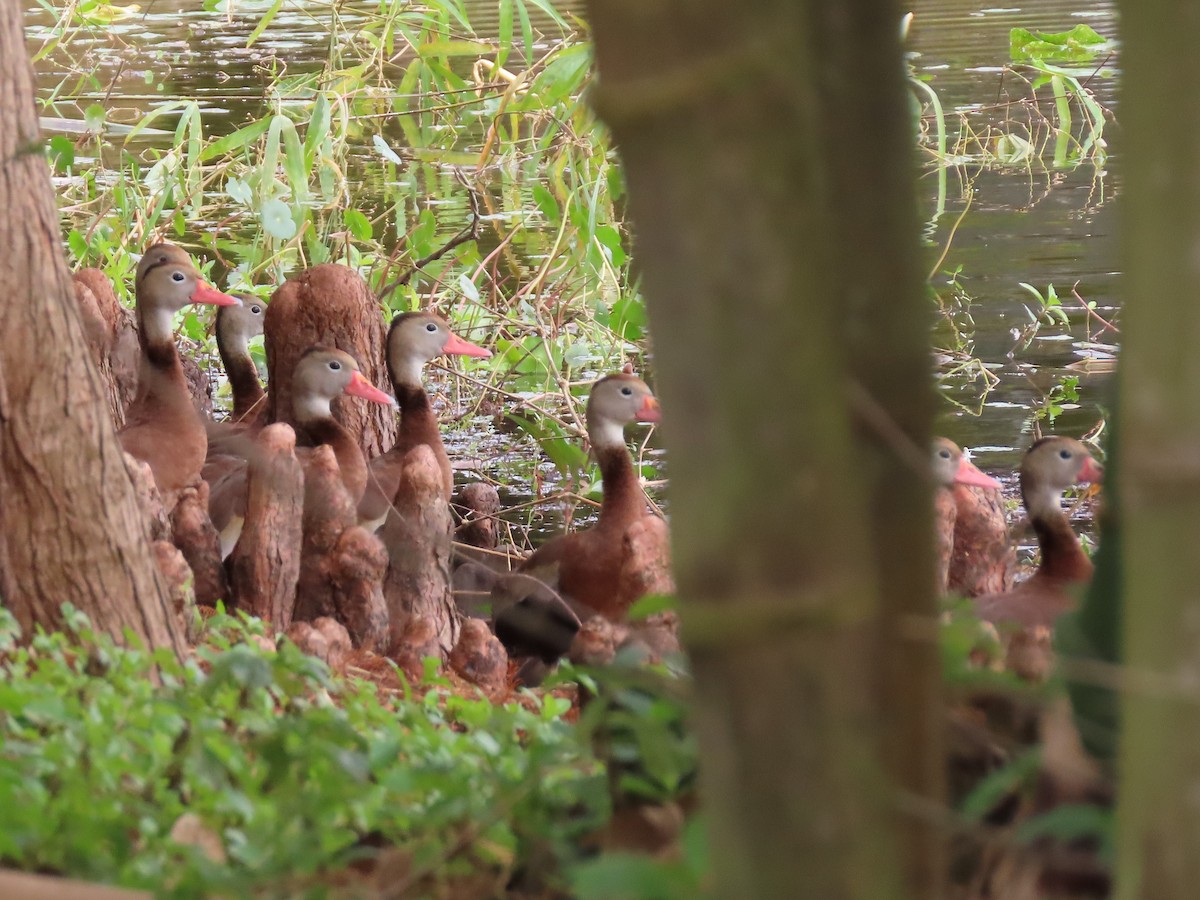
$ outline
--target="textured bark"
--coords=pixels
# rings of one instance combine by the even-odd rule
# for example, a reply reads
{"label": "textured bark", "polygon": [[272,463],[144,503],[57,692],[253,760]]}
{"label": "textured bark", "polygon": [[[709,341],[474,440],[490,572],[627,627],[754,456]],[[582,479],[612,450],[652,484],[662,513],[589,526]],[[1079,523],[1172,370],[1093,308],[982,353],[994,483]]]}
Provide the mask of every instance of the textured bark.
{"label": "textured bark", "polygon": [[437,623],[427,617],[420,615],[411,615],[406,620],[388,655],[392,658],[411,681],[418,682],[423,680],[426,657],[433,657],[444,661],[448,655],[444,644],[439,637]]}
{"label": "textured bark", "polygon": [[418,616],[431,623],[441,647],[442,658],[456,643],[460,626],[460,617],[452,597],[450,576],[451,516],[445,497],[442,473],[433,453],[428,447],[419,446],[408,454],[402,470],[398,492],[380,534],[390,559],[384,586],[391,638],[389,656],[403,640],[409,617]]}
{"label": "textured bark", "polygon": [[232,553],[231,591],[238,608],[271,622],[278,629],[285,631],[292,621],[301,562],[302,520],[304,496],[304,474],[295,455],[295,434],[289,426],[281,424],[265,427],[255,440],[256,451],[249,460],[246,515],[241,537]]}
{"label": "textured bark", "polygon": [[166,586],[157,570],[105,401],[105,390],[89,354],[71,280],[61,252],[59,223],[37,129],[33,79],[24,45],[21,4],[0,2],[0,220],[0,245],[5,249],[0,268],[0,596],[28,635],[36,624],[53,631],[61,624],[60,605],[67,601],[89,615],[94,626],[124,642],[127,629],[151,647],[168,647],[181,654],[185,648],[184,634],[168,608]]}
{"label": "textured bark", "polygon": [[195,359],[187,353],[180,353],[180,359],[189,392],[194,407],[201,416],[207,419],[211,419],[213,414],[213,385],[205,370],[201,368]]}
{"label": "textured bark", "polygon": [[1195,544],[1200,522],[1200,307],[1194,300],[1200,291],[1200,185],[1195,166],[1200,154],[1200,91],[1200,71],[1188,61],[1200,38],[1200,6],[1186,2],[1143,3],[1126,1],[1121,6],[1123,95],[1121,108],[1125,179],[1122,201],[1126,277],[1119,392],[1121,464],[1121,566],[1108,569],[1109,576],[1123,574],[1124,660],[1131,677],[1121,684],[1117,884],[1117,898],[1195,897],[1200,872],[1200,705],[1196,702],[1200,652],[1200,558]]}
{"label": "textured bark", "polygon": [[201,480],[195,487],[185,489],[171,513],[172,539],[187,561],[193,573],[195,598],[199,605],[215,607],[218,601],[228,601],[230,597],[228,581],[220,554],[219,537],[207,513],[209,485]]}
{"label": "textured bark", "polygon": [[171,609],[186,637],[190,643],[195,639],[195,619],[194,615],[196,603],[193,588],[193,573],[182,553],[169,541],[159,540],[151,543],[156,565],[168,586]]}
{"label": "textured bark", "polygon": [[387,556],[379,540],[358,526],[356,507],[346,490],[332,447],[323,444],[311,454],[305,469],[305,494],[301,567],[294,618],[303,622],[324,616],[335,618],[345,626],[355,647],[372,650],[384,650],[388,635],[388,612],[383,600],[382,585],[387,566]]}
{"label": "textured bark", "polygon": [[501,506],[499,496],[495,486],[482,482],[473,482],[462,487],[452,507],[459,521],[455,531],[455,539],[470,546],[487,549],[495,549],[498,543],[498,523]]}
{"label": "textured bark", "polygon": [[293,622],[287,629],[287,635],[301,650],[324,661],[335,671],[343,671],[352,648],[351,637],[344,625],[329,617],[320,617],[311,622],[303,621]]}
{"label": "textured bark", "polygon": [[136,394],[140,354],[134,313],[120,304],[110,281],[100,269],[86,268],[73,274],[74,289],[89,346],[101,378],[107,405],[115,427],[119,429],[125,423],[125,410]]}
{"label": "textured bark", "polygon": [[135,493],[136,501],[146,527],[149,539],[154,541],[170,540],[172,529],[163,498],[158,488],[149,464],[124,452],[123,459]]}
{"label": "textured bark", "polygon": [[487,689],[497,690],[506,686],[508,670],[508,658],[500,642],[481,620],[469,619],[463,623],[459,638],[448,658],[449,666],[463,678]]}
{"label": "textured bark", "polygon": [[590,2],[600,76],[595,98],[621,149],[655,343],[657,390],[665,410],[663,432],[671,458],[674,559],[685,635],[697,678],[698,722],[719,894],[742,897],[939,897],[943,864],[939,837],[929,819],[908,812],[942,796],[929,489],[923,481],[929,438],[928,307],[922,294],[910,131],[895,6],[857,0],[760,0],[749,5],[706,0]]}
{"label": "textured bark", "polygon": [[[292,408],[292,374],[299,357],[316,343],[348,352],[355,358],[367,379],[382,389],[390,390],[384,358],[386,327],[377,301],[360,275],[347,267],[335,264],[324,264],[313,267],[288,280],[275,291],[264,318],[264,339],[270,388],[267,399],[267,421],[295,424]],[[390,408],[344,395],[333,402],[334,417],[354,435],[369,460],[379,455],[396,441],[397,421]]]}

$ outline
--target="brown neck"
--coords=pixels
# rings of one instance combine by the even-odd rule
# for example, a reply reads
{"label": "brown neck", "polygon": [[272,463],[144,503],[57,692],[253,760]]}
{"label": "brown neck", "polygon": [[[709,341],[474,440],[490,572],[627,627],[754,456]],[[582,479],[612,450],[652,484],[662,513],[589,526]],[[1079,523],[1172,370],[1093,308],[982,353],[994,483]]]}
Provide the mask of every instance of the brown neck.
{"label": "brown neck", "polygon": [[262,401],[265,396],[253,358],[244,346],[230,347],[218,332],[217,339],[218,350],[230,383],[233,399],[232,417],[236,422],[254,416],[263,405]]}
{"label": "brown neck", "polygon": [[1084,582],[1090,579],[1093,567],[1064,513],[1060,510],[1042,512],[1032,517],[1032,522],[1041,550],[1041,563],[1037,572],[1048,577],[1067,582]]}
{"label": "brown neck", "polygon": [[344,486],[355,504],[361,500],[367,481],[367,465],[361,450],[347,429],[332,418],[324,418],[302,424],[302,428],[315,446],[326,444],[332,447],[339,466]]}
{"label": "brown neck", "polygon": [[438,452],[444,453],[438,422],[427,393],[420,385],[414,386],[393,382],[394,393],[401,411],[400,438],[406,450],[421,444],[426,444]]}
{"label": "brown neck", "polygon": [[629,451],[624,446],[598,447],[595,452],[599,463],[603,485],[603,498],[598,525],[612,525],[623,526],[640,518],[645,514],[645,505],[641,488]]}
{"label": "brown neck", "polygon": [[152,398],[167,404],[176,404],[191,411],[192,405],[178,352],[171,332],[158,333],[154,325],[143,318],[139,312],[139,340],[142,351],[141,367],[137,399],[144,402]]}

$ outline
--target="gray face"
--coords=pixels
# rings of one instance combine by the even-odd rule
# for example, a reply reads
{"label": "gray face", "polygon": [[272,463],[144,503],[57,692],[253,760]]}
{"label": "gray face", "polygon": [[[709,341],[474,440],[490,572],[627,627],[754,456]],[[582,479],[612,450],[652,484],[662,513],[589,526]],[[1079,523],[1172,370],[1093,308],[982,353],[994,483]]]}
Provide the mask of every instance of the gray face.
{"label": "gray face", "polygon": [[216,331],[219,339],[228,346],[244,348],[252,338],[263,334],[266,305],[263,301],[251,295],[238,295],[243,302],[241,306],[222,307],[217,310]]}
{"label": "gray face", "polygon": [[934,440],[932,463],[935,482],[940,485],[948,486],[954,483],[962,455],[961,449],[951,441],[943,438]]}
{"label": "gray face", "polygon": [[199,274],[187,253],[180,248],[170,244],[160,244],[148,249],[139,263],[137,275],[137,291],[138,303],[141,307],[174,312],[190,304],[200,280]]}

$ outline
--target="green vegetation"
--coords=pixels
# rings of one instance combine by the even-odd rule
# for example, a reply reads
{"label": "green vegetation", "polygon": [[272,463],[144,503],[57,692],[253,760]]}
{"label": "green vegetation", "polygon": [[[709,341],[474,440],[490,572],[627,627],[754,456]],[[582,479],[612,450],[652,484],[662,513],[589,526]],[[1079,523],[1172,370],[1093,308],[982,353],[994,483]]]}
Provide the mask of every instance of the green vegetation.
{"label": "green vegetation", "polygon": [[[40,97],[46,116],[83,115],[83,129],[48,140],[72,261],[105,269],[126,301],[137,251],[155,234],[183,243],[208,260],[207,274],[226,289],[264,294],[297,268],[333,260],[357,268],[381,297],[382,313],[432,306],[474,337],[489,335],[497,356],[458,381],[473,397],[499,400],[506,417],[544,452],[576,500],[598,493],[597,475],[577,441],[587,380],[632,358],[645,366],[648,318],[631,258],[623,175],[606,133],[584,100],[593,73],[586,26],[543,0],[501,0],[494,33],[473,25],[461,0],[367,5],[350,18],[339,4],[305,7],[328,31],[325,57],[312,67],[266,61],[263,96],[238,106],[183,93],[147,68],[146,89],[162,97],[128,121],[114,121],[105,103],[73,100],[114,87],[72,44],[136,13],[102,3],[39,1],[54,23],[37,32],[38,56],[68,73]],[[474,885],[482,897],[510,885],[587,897],[702,897],[708,863],[701,821],[693,816],[668,861],[596,851],[596,837],[624,804],[669,804],[689,799],[695,787],[695,746],[686,722],[686,679],[639,671],[565,672],[593,700],[580,711],[572,688],[492,703],[436,678],[394,695],[355,677],[340,678],[283,641],[276,652],[255,645],[263,624],[221,616],[208,621],[197,656],[186,664],[115,646],[76,618],[70,633],[36,636],[28,648],[17,647],[14,622],[0,610],[0,864],[188,895],[335,893],[390,865],[397,882],[419,895]],[[914,114],[924,166],[938,178],[930,232],[950,205],[948,174],[956,177],[963,213],[934,255],[930,283],[946,335],[944,381],[973,385],[970,401],[946,397],[976,416],[999,378],[974,352],[973,300],[961,265],[943,267],[984,172],[1020,171],[1046,179],[1089,166],[1102,194],[1107,114],[1087,87],[1103,71],[1108,45],[1090,28],[1079,26],[1060,35],[1014,30],[1003,124],[988,110],[947,112],[930,77],[913,75]],[[976,667],[972,656],[994,639],[956,617],[942,635],[947,681],[957,689],[1016,683]],[[1032,786],[1037,754],[1024,754],[979,785],[960,809],[975,822],[1013,785]],[[249,49],[282,23],[281,0],[253,19],[207,0],[212,26],[240,30]],[[1072,322],[1052,285],[1045,291],[1020,283],[1037,301],[1017,338],[1024,348],[1042,327],[1070,329]],[[1079,380],[1069,375],[1042,391],[1029,416],[1050,422],[1079,397]],[[171,836],[186,813],[220,846],[220,859]],[[207,323],[188,312],[181,329],[202,360],[216,356]],[[1067,833],[1080,823],[1036,820],[1026,828]],[[1090,340],[1095,308],[1082,301]]]}
{"label": "green vegetation", "polygon": [[[399,692],[379,690],[373,682],[332,676],[323,664],[281,640],[277,652],[261,648],[262,623],[218,615],[208,620],[194,658],[181,665],[170,656],[120,648],[74,613],[69,633],[37,634],[27,648],[17,646],[18,629],[7,611],[0,614],[0,865],[162,890],[176,897],[263,894],[312,897],[366,883],[383,869],[400,895],[421,895],[474,884],[477,897],[500,893],[509,882],[551,895],[568,884],[574,868],[595,854],[595,837],[611,816],[613,802],[668,802],[692,790],[696,749],[682,728],[683,708],[677,681],[649,672],[604,671],[581,677],[598,698],[574,724],[573,690],[517,695],[501,705],[437,678]],[[696,881],[696,858],[680,875]]]}

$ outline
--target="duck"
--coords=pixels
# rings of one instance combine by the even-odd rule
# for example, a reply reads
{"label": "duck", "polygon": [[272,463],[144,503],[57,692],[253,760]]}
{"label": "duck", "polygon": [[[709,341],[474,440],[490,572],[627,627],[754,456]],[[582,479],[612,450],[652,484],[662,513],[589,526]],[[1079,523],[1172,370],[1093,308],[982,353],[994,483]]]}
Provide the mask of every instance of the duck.
{"label": "duck", "polygon": [[173,315],[188,304],[209,304],[221,307],[239,306],[241,301],[206,284],[186,251],[175,245],[160,242],[146,250],[136,269],[135,300],[140,346],[138,391],[126,414],[126,421],[117,436],[126,452],[150,465],[158,489],[165,494],[177,492],[198,479],[208,450],[205,423],[193,403],[182,363],[174,341]]}
{"label": "duck", "polygon": [[[968,596],[975,596],[986,591],[965,589],[961,573],[980,555],[1006,552],[1008,545],[1007,527],[999,494],[1001,483],[980,471],[957,444],[945,437],[936,437],[933,444],[933,470],[936,487],[935,498],[935,517],[937,557],[937,589],[939,595],[945,595],[948,590]],[[971,506],[972,497],[988,498],[994,506],[986,508],[981,505]],[[986,515],[993,510],[998,513],[1000,535],[994,535],[998,524]],[[986,496],[972,488],[988,491]]]}
{"label": "duck", "polygon": [[[297,363],[293,377],[293,417],[313,447],[297,448],[296,453],[303,466],[310,459],[315,447],[327,444],[333,449],[345,489],[355,505],[360,501],[367,482],[367,464],[362,452],[352,434],[334,418],[331,407],[333,399],[343,393],[383,405],[396,406],[393,398],[370,383],[351,354],[317,344],[307,350]],[[245,459],[238,459],[231,464],[229,457],[211,461],[205,470],[210,484],[209,514],[220,536],[221,554],[223,560],[231,554],[240,536],[245,515],[247,495],[247,465]]]}
{"label": "duck", "polygon": [[367,486],[358,509],[359,523],[369,531],[376,532],[386,519],[398,489],[405,456],[416,446],[427,445],[432,451],[444,478],[444,497],[448,503],[454,486],[452,468],[441,437],[437,416],[422,383],[422,371],[426,363],[441,355],[459,355],[478,358],[490,358],[491,351],[471,343],[454,334],[445,320],[432,312],[408,312],[397,315],[390,325],[385,348],[387,369],[401,414],[399,432],[392,448],[371,461]]}
{"label": "duck", "polygon": [[258,423],[265,409],[265,391],[260,380],[258,369],[249,350],[249,340],[263,334],[265,303],[260,299],[251,295],[237,295],[242,302],[240,306],[226,306],[218,309],[214,328],[217,347],[230,384],[233,405],[230,415],[230,423]]}
{"label": "duck", "polygon": [[558,536],[543,544],[516,569],[520,574],[535,575],[547,581],[583,620],[596,614],[619,623],[643,592],[640,585],[646,582],[639,572],[628,572],[632,559],[654,556],[630,547],[631,542],[649,540],[665,542],[666,531],[660,518],[648,510],[632,457],[625,443],[625,426],[640,422],[657,423],[661,417],[659,403],[645,382],[630,372],[616,372],[596,381],[588,398],[587,417],[588,439],[599,466],[603,491],[599,519],[592,528]]}
{"label": "duck", "polygon": [[1103,479],[1103,468],[1080,441],[1065,436],[1052,436],[1037,440],[1026,453],[1019,472],[1023,500],[1040,547],[1041,562],[1034,574],[1011,590],[983,595],[975,599],[976,614],[983,620],[998,625],[1012,623],[1027,629],[1050,629],[1061,614],[1075,608],[1077,590],[1091,580],[1093,566],[1061,507],[1062,492],[1076,484],[1100,483]]}

